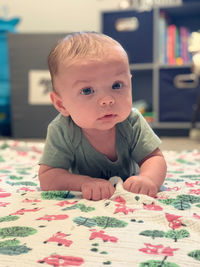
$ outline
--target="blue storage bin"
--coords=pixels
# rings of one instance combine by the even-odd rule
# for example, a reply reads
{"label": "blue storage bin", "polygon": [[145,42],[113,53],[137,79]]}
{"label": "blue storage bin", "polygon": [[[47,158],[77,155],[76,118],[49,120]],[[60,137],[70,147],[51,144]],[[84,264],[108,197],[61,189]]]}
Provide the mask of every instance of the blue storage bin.
{"label": "blue storage bin", "polygon": [[[102,27],[102,31],[106,34],[120,42],[127,52],[129,57],[130,63],[153,63],[153,11],[139,12],[131,10],[132,11],[125,11],[107,12],[103,13],[102,21],[103,23]],[[135,29],[131,29],[135,27]]]}
{"label": "blue storage bin", "polygon": [[10,78],[9,67],[8,50],[7,33],[11,32],[15,32],[15,26],[20,22],[19,18],[15,18],[8,20],[7,20],[0,18],[0,135],[10,135],[10,127],[11,129],[10,122]]}
{"label": "blue storage bin", "polygon": [[159,108],[159,120],[162,122],[191,122],[194,110],[194,106],[196,103],[198,94],[200,93],[200,80],[198,84],[195,88],[178,88],[174,82],[177,75],[187,74],[191,74],[190,68],[179,68],[173,69],[160,69],[160,82],[159,86],[160,90],[159,98],[159,103],[162,103]]}
{"label": "blue storage bin", "polygon": [[7,80],[8,81],[4,80],[5,81],[0,80],[0,106],[2,106],[8,104],[9,104],[10,96],[10,90],[9,81]]}

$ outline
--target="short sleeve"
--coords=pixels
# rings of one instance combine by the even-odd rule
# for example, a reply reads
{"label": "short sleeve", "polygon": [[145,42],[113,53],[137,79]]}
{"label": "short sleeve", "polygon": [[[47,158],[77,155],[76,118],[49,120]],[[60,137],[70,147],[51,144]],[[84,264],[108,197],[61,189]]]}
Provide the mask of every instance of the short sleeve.
{"label": "short sleeve", "polygon": [[72,164],[74,160],[74,155],[73,146],[70,139],[68,135],[59,125],[55,124],[50,124],[48,127],[46,140],[43,152],[43,154],[40,160],[39,164],[43,164],[56,168],[62,168],[68,170],[70,169]]}
{"label": "short sleeve", "polygon": [[131,155],[134,160],[138,163],[141,161],[151,153],[157,148],[158,148],[161,143],[161,141],[158,136],[157,136],[141,114],[138,110],[134,109],[132,114],[130,117],[129,121],[131,125],[132,129],[131,142]]}

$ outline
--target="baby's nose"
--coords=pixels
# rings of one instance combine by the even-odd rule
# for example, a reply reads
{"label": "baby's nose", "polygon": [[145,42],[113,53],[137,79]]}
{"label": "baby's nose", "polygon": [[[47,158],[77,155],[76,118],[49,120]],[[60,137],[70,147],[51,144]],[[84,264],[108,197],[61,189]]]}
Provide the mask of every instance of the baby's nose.
{"label": "baby's nose", "polygon": [[115,102],[114,98],[111,96],[106,96],[102,98],[99,100],[99,103],[102,107],[107,106],[112,106]]}

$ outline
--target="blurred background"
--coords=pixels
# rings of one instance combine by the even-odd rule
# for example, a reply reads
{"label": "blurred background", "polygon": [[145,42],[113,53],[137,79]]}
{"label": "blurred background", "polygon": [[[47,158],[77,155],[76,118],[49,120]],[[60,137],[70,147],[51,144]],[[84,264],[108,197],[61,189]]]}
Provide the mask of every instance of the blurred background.
{"label": "blurred background", "polygon": [[44,0],[1,0],[0,7],[0,138],[27,139],[45,139],[47,125],[55,117],[57,113],[51,104],[48,93],[51,89],[51,83],[47,65],[47,57],[50,50],[60,38],[71,32],[89,30],[102,32],[118,40],[124,47],[129,55],[130,67],[133,77],[133,106],[138,108],[155,131],[164,140],[168,140],[166,144],[168,148],[175,145],[185,148],[187,140],[187,147],[198,147],[200,142],[200,85],[199,81],[200,57],[200,1],[167,0]]}

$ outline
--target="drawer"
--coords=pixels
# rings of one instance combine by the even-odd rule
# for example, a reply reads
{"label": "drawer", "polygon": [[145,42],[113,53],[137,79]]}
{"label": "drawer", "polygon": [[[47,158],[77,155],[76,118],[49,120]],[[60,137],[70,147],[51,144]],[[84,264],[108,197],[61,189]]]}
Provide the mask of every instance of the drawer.
{"label": "drawer", "polygon": [[[197,77],[196,84],[188,80],[185,82],[180,82],[185,77],[181,75],[186,75],[191,74],[190,68],[177,68],[175,69],[160,69],[160,74],[159,89],[160,87],[159,96],[159,122],[191,122],[192,117],[194,110],[194,105],[196,104],[197,98],[200,93],[200,82]],[[177,83],[178,79],[180,81],[179,85]]]}
{"label": "drawer", "polygon": [[103,13],[102,24],[103,22],[102,28],[102,32],[117,40],[124,48],[127,52],[129,57],[130,63],[152,63],[153,59],[153,12],[151,11],[146,12],[128,11],[119,11],[115,12],[109,12]]}

